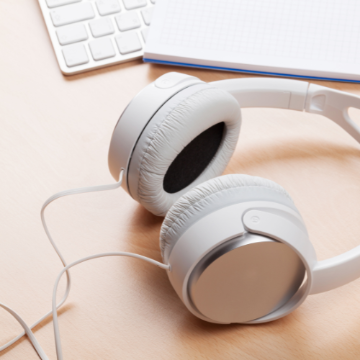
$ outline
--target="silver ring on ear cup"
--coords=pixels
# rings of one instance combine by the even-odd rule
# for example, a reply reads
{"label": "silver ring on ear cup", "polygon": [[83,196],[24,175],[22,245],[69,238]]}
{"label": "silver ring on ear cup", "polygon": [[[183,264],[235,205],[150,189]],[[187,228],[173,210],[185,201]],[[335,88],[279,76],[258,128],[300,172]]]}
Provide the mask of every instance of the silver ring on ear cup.
{"label": "silver ring on ear cup", "polygon": [[[245,175],[226,175],[206,182],[193,189],[176,202],[166,216],[161,232],[161,244],[164,260],[169,263],[171,270],[168,275],[173,287],[188,309],[196,316],[209,322],[228,323],[266,322],[286,315],[300,305],[309,293],[312,282],[312,269],[316,259],[315,252],[308,237],[306,228],[300,215],[288,194],[281,186],[269,180]],[[262,221],[267,216],[272,218],[264,228]],[[250,214],[259,208],[258,216]]]}
{"label": "silver ring on ear cup", "polygon": [[224,323],[244,323],[265,317],[284,306],[298,291],[305,277],[306,270],[304,264],[296,252],[285,244],[261,235],[245,232],[243,235],[222,244],[202,258],[192,272],[188,284],[188,296],[195,309],[204,316],[217,322]]}

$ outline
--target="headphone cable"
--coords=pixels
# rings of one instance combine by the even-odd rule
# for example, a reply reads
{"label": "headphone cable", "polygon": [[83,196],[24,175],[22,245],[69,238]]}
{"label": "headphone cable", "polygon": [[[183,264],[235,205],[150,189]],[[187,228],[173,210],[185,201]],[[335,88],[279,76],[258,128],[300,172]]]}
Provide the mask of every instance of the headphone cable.
{"label": "headphone cable", "polygon": [[[41,360],[49,360],[31,330],[52,314],[57,356],[57,360],[63,360],[57,311],[65,302],[68,298],[71,286],[71,277],[68,269],[81,263],[103,257],[126,256],[143,260],[166,270],[170,270],[170,266],[144,256],[137,254],[125,252],[114,252],[104,253],[88,256],[68,264],[61,253],[53,239],[47,226],[45,218],[45,210],[50,203],[62,197],[77,194],[103,191],[116,189],[121,186],[123,178],[124,170],[121,170],[119,181],[114,184],[88,187],[72,189],[56,193],[44,202],[41,211],[41,220],[46,234],[50,242],[61,261],[64,267],[58,276],[54,286],[52,304],[52,309],[29,327],[17,312],[0,302],[0,307],[10,313],[20,324],[23,327],[24,331],[4,345],[0,347],[0,352],[2,352],[20,339],[26,334],[39,356]],[[57,305],[56,301],[57,289],[61,278],[64,273],[66,273],[66,288],[63,297]]]}

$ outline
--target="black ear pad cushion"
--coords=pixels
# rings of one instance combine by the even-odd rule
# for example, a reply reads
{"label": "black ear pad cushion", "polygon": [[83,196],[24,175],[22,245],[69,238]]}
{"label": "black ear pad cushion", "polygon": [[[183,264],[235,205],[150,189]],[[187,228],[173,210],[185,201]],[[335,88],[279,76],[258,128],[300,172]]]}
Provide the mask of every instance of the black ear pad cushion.
{"label": "black ear pad cushion", "polygon": [[276,202],[289,207],[299,213],[287,192],[279,185],[273,181],[258,177],[246,175],[232,174],[212,179],[194,188],[181,197],[170,209],[167,214],[162,225],[160,237],[160,246],[163,257],[167,260],[167,256],[179,237],[194,223],[204,216],[214,211],[233,204],[250,201],[267,201]]}
{"label": "black ear pad cushion", "polygon": [[165,175],[163,184],[164,186],[164,190],[168,193],[176,193],[188,186],[204,171],[215,155],[221,143],[223,137],[225,125],[223,121],[207,129],[190,142],[178,155],[171,164]]}
{"label": "black ear pad cushion", "polygon": [[152,118],[143,132],[137,143],[131,159],[128,176],[129,189],[132,197],[155,215],[165,215],[174,202],[193,187],[222,173],[231,157],[235,148],[239,134],[241,122],[241,115],[239,106],[235,98],[225,91],[214,88],[207,84],[200,84],[186,88],[167,101]]}

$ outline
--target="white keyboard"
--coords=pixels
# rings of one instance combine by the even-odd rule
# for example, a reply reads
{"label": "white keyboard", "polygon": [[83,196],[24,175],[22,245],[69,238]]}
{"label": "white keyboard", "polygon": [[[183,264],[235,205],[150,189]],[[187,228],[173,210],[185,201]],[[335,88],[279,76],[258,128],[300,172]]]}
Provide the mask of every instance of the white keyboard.
{"label": "white keyboard", "polygon": [[65,75],[70,75],[127,61],[142,57],[146,38],[148,32],[154,6],[156,0],[39,0],[40,5],[56,55],[61,70]]}

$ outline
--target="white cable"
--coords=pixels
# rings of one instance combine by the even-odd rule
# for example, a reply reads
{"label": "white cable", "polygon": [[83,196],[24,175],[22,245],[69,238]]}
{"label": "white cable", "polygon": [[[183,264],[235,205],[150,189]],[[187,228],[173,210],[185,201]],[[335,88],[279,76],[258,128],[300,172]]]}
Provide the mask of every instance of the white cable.
{"label": "white cable", "polygon": [[[79,188],[62,191],[55,194],[45,201],[41,209],[41,221],[47,236],[56,253],[60,259],[64,267],[67,265],[66,261],[60,252],[51,235],[48,229],[45,219],[45,210],[49,204],[58,199],[65,196],[84,193],[103,191],[116,189],[120,187],[122,182],[124,170],[122,170],[119,177],[119,181],[115,184],[95,186],[89,187]],[[66,300],[69,294],[71,286],[71,278],[69,272],[67,272],[67,280],[65,292],[63,297],[57,306],[57,308],[61,307]],[[20,339],[25,335],[26,331],[24,331],[16,337],[4,345],[0,347],[0,352],[6,349]],[[32,329],[44,320],[50,315],[51,315],[52,311],[48,312],[29,327]]]}
{"label": "white cable", "polygon": [[[85,261],[101,257],[110,256],[128,256],[138,258],[151,263],[165,269],[169,269],[169,266],[161,263],[149,258],[136,254],[122,252],[114,253],[107,253],[90,256],[79,260],[68,265],[53,240],[46,224],[44,213],[47,206],[56,199],[66,196],[76,194],[102,191],[116,189],[120,187],[123,179],[123,169],[120,174],[119,181],[115,184],[73,189],[60,192],[50,197],[43,205],[41,211],[41,218],[43,226],[49,240],[64,266],[64,268],[59,275],[55,285],[52,311],[50,311],[29,327],[21,317],[13,310],[4,304],[0,303],[0,306],[12,315],[20,324],[24,328],[23,332],[0,348],[0,353],[16,342],[26,334],[28,335],[29,339],[42,360],[49,360],[39,344],[31,330],[50,315],[53,314],[54,320],[54,327],[55,337],[58,359],[62,359],[60,335],[58,326],[57,309],[64,304],[69,294],[71,285],[71,278],[68,269]],[[67,278],[66,289],[64,295],[59,304],[56,304],[56,294],[59,281],[64,272],[66,272]]]}
{"label": "white cable", "polygon": [[[58,285],[61,278],[64,273],[65,272],[72,267],[84,262],[95,259],[103,257],[118,256],[125,256],[132,257],[146,261],[163,269],[169,270],[170,266],[157,261],[147,257],[142,256],[137,254],[124,252],[114,252],[112,253],[107,253],[92,255],[76,261],[68,265],[61,271],[56,280],[53,292],[53,323],[55,340],[57,357],[58,360],[63,360],[61,343],[57,312],[56,305],[56,298]],[[41,360],[49,360],[45,358]]]}
{"label": "white cable", "polygon": [[39,355],[40,359],[45,360],[49,360],[47,356],[36,339],[34,335],[31,330],[21,317],[13,310],[5,305],[1,303],[0,302],[0,307],[1,307],[11,314],[20,324],[24,329],[30,341]]}
{"label": "white cable", "polygon": [[[146,261],[163,269],[168,270],[170,269],[170,266],[157,261],[147,257],[137,254],[125,252],[113,252],[111,253],[106,253],[98,254],[86,257],[78,260],[64,267],[58,276],[55,283],[53,292],[52,307],[54,334],[56,347],[57,359],[59,360],[63,360],[61,342],[57,312],[58,306],[56,303],[58,285],[62,276],[66,272],[67,274],[69,269],[81,263],[103,257],[126,256],[135,258]],[[39,344],[31,330],[20,316],[16,312],[5,305],[0,303],[0,307],[4,308],[7,311],[17,320],[24,329],[41,360],[49,360],[49,359]]]}

